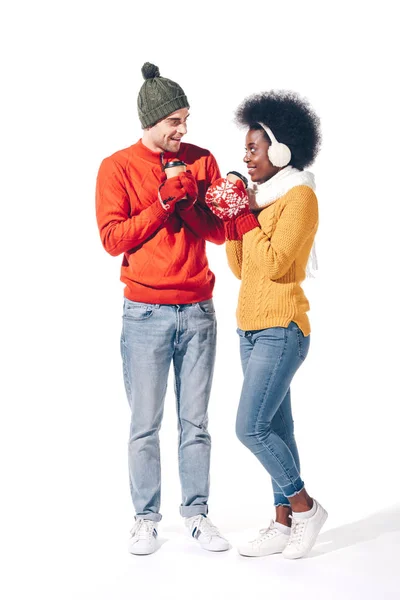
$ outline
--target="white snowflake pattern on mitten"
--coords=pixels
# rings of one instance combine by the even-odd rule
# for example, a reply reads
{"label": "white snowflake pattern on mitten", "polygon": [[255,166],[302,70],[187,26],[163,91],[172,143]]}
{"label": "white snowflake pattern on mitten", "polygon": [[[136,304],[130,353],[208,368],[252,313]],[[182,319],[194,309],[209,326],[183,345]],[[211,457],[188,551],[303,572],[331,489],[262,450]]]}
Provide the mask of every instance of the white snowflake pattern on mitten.
{"label": "white snowflake pattern on mitten", "polygon": [[248,206],[248,199],[247,192],[225,178],[221,178],[217,180],[208,188],[205,199],[207,205],[213,213],[223,220],[228,220],[244,212]]}

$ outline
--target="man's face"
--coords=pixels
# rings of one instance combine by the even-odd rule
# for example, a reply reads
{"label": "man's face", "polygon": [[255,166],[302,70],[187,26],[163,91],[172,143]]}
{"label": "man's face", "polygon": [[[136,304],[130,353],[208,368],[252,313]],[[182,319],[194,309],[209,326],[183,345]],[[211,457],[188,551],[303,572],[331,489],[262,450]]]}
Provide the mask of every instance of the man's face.
{"label": "man's face", "polygon": [[154,152],[165,152],[178,153],[180,146],[182,137],[187,133],[187,128],[186,121],[189,116],[189,112],[188,108],[182,108],[169,115],[152,127],[146,130],[148,143],[149,141]]}

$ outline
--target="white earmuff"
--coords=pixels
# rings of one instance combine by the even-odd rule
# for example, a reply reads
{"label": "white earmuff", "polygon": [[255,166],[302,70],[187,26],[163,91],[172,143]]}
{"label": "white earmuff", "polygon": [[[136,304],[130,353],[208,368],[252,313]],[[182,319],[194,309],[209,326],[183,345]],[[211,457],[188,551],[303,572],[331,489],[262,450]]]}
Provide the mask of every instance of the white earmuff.
{"label": "white earmuff", "polygon": [[278,142],[274,135],[269,127],[260,122],[258,122],[270,138],[271,142],[270,146],[268,150],[268,156],[272,164],[277,167],[284,167],[288,165],[291,159],[291,152],[288,146],[282,143]]}

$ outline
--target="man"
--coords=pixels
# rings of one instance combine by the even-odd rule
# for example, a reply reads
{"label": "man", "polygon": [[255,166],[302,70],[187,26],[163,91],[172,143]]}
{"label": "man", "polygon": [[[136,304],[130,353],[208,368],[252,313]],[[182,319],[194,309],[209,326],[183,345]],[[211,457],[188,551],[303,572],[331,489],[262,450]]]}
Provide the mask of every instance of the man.
{"label": "man", "polygon": [[[182,495],[180,511],[190,532],[203,548],[214,551],[226,550],[230,546],[207,516],[209,487],[210,437],[207,428],[207,411],[216,350],[216,324],[212,295],[215,278],[209,268],[205,251],[205,241],[221,244],[225,241],[223,224],[206,206],[204,199],[207,188],[221,175],[211,152],[181,141],[186,132],[189,104],[185,93],[178,84],[161,76],[156,66],[146,62],[141,71],[145,79],[138,96],[138,114],[144,131],[141,141],[105,159],[100,166],[96,190],[96,211],[101,240],[106,250],[113,256],[123,254],[121,279],[125,284],[121,348],[125,386],[131,411],[131,423],[129,443],[129,470],[131,495],[136,512],[135,523],[131,532],[130,551],[134,554],[151,554],[157,547],[157,524],[160,520],[160,464],[159,433],[170,365],[174,368],[179,437],[179,467]],[[187,166],[187,171],[167,180],[162,167],[170,158],[180,158]]]}

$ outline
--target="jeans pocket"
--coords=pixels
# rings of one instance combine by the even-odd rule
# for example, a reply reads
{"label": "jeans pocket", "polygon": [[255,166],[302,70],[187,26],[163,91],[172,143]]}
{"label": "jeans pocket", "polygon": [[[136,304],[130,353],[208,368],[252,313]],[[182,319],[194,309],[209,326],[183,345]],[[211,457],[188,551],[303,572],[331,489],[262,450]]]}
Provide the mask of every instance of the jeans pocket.
{"label": "jeans pocket", "polygon": [[153,313],[154,309],[151,305],[135,302],[125,299],[124,304],[124,317],[130,319],[137,321],[145,320],[151,317]]}
{"label": "jeans pocket", "polygon": [[214,304],[212,299],[209,300],[203,301],[202,301],[196,304],[196,306],[201,313],[204,314],[211,315],[215,315],[215,311]]}

